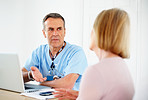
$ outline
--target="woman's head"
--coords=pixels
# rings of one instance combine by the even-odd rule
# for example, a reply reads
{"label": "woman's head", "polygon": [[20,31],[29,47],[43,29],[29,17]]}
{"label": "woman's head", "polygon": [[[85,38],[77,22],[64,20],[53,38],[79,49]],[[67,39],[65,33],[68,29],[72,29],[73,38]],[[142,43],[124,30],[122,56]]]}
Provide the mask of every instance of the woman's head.
{"label": "woman's head", "polygon": [[98,15],[94,23],[93,29],[95,34],[96,39],[96,43],[98,47],[98,48],[102,49],[106,51],[108,51],[120,56],[120,57],[124,58],[128,58],[129,56],[129,24],[130,24],[128,14],[123,10],[119,10],[121,9],[113,8],[115,9],[104,10]]}

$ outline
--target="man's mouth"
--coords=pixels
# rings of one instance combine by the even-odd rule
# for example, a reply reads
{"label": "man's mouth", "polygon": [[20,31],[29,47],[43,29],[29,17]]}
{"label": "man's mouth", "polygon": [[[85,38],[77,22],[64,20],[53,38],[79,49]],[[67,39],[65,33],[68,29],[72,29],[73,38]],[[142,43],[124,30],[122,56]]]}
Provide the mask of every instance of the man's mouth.
{"label": "man's mouth", "polygon": [[52,39],[52,41],[59,41],[59,39]]}

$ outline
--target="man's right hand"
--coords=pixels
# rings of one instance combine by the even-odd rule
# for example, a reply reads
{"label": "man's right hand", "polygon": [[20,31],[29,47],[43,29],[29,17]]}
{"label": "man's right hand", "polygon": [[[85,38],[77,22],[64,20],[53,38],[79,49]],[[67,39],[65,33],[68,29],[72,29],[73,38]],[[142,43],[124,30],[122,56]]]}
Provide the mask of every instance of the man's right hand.
{"label": "man's right hand", "polygon": [[39,69],[33,66],[31,68],[31,73],[33,78],[38,82],[43,82],[48,78],[44,77],[44,79],[42,75],[39,70]]}

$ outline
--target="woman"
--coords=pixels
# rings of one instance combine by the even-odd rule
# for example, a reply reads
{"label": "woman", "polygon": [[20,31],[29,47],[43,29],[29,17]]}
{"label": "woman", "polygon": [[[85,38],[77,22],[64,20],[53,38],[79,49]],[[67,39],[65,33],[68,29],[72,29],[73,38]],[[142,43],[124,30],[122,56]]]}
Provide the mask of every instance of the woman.
{"label": "woman", "polygon": [[129,46],[129,19],[128,15],[125,11],[115,8],[113,9],[105,10],[100,13],[97,17],[94,23],[93,30],[91,34],[91,42],[90,49],[94,51],[98,58],[99,58],[100,62],[92,66],[87,68],[83,76],[80,86],[80,92],[72,90],[64,89],[57,89],[55,90],[59,92],[52,93],[55,94],[59,94],[55,97],[58,97],[59,99],[67,98],[81,100],[131,100],[133,99],[134,91],[134,87],[132,79],[127,66],[123,58],[128,58],[129,56],[129,50],[128,44]]}

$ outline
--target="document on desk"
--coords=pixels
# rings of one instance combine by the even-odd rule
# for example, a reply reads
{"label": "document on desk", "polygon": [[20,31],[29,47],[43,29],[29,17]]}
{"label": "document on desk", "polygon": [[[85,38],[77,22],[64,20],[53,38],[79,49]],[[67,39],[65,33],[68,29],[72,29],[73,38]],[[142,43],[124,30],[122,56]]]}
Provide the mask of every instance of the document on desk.
{"label": "document on desk", "polygon": [[[50,95],[44,93],[54,92],[56,90],[52,89],[48,90],[50,89],[46,90],[45,88],[44,90],[36,91],[37,92],[24,93],[19,94],[22,95],[34,98],[42,100],[45,100],[55,98],[54,96],[56,95],[52,95],[48,94]],[[43,94],[43,95],[42,96],[42,94]]]}

